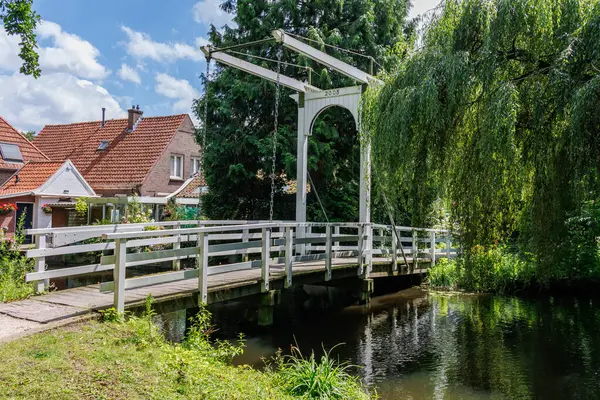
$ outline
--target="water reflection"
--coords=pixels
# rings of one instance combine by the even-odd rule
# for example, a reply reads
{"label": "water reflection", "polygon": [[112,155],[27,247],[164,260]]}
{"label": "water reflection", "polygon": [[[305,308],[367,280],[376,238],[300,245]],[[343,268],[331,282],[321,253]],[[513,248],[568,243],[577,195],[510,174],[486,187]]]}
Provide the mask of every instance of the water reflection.
{"label": "water reflection", "polygon": [[276,314],[276,325],[267,332],[255,330],[256,325],[248,322],[248,310],[241,305],[217,312],[221,335],[225,337],[240,331],[247,333],[247,349],[235,362],[262,366],[261,357],[270,357],[280,347],[285,353],[295,341],[305,353],[313,349],[318,353],[339,343],[346,343],[333,351],[336,356],[358,366],[356,372],[368,386],[376,387],[382,399],[529,399],[587,399],[600,398],[600,311],[597,298],[570,297],[530,299],[488,296],[453,296],[430,294],[413,289],[392,295],[375,298],[369,308],[354,306],[332,313],[298,311]]}

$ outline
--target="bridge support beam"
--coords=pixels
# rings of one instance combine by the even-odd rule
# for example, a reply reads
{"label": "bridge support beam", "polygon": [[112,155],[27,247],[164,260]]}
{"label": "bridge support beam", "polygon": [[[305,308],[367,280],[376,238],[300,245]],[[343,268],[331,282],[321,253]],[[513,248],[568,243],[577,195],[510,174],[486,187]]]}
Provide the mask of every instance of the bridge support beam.
{"label": "bridge support beam", "polygon": [[374,291],[374,280],[372,279],[362,279],[359,291],[359,304],[369,304],[373,293]]}
{"label": "bridge support beam", "polygon": [[258,326],[271,326],[273,323],[274,306],[277,304],[280,298],[280,294],[279,290],[271,290],[260,295],[259,305],[258,312]]}

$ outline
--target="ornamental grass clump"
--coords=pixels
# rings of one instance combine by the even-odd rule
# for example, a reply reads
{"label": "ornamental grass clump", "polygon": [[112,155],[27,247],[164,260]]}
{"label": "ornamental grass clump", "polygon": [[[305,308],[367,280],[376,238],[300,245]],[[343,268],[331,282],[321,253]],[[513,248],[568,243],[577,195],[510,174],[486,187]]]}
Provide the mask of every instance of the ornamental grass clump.
{"label": "ornamental grass clump", "polygon": [[280,358],[278,362],[277,378],[284,389],[290,395],[306,399],[368,399],[373,397],[361,386],[358,378],[348,372],[353,366],[347,363],[341,363],[333,359],[331,352],[335,347],[328,351],[324,351],[323,355],[318,360],[313,351],[309,357],[304,357],[298,347],[292,347],[291,355]]}

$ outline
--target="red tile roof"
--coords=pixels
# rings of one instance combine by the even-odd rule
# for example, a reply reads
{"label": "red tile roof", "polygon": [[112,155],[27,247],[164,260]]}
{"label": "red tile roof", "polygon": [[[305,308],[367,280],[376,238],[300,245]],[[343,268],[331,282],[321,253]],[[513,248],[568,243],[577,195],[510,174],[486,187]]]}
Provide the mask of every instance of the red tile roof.
{"label": "red tile roof", "polygon": [[180,198],[198,198],[198,188],[206,186],[206,182],[205,182],[204,178],[197,174],[182,184],[182,186],[176,191],[175,191],[173,195]]}
{"label": "red tile roof", "polygon": [[[29,161],[20,170],[3,184],[0,187],[0,196],[21,193],[28,193],[37,189],[47,181],[64,163],[64,161],[57,162],[51,161]],[[18,182],[14,177],[18,176]]]}
{"label": "red tile roof", "polygon": [[[9,143],[18,145],[25,162],[30,161],[46,161],[49,159],[42,152],[25,137],[15,129],[5,120],[0,116],[0,142]],[[0,156],[0,169],[9,169],[16,170],[22,167],[24,164],[5,163]]]}
{"label": "red tile roof", "polygon": [[[103,128],[100,121],[59,125],[46,125],[36,138],[34,143],[51,158],[62,159],[70,159],[92,187],[96,189],[132,189],[141,184],[153,166],[170,142],[185,119],[190,117],[186,114],[169,116],[141,118],[133,132],[127,132],[127,119],[107,120]],[[108,147],[102,151],[98,151],[98,146],[103,141],[109,141]]]}

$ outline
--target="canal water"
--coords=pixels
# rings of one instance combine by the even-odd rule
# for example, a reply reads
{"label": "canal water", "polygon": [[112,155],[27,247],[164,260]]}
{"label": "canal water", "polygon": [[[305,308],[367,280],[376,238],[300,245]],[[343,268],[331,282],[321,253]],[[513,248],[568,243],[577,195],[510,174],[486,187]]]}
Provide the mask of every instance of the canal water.
{"label": "canal water", "polygon": [[[453,295],[428,293],[419,289],[408,289],[397,293],[373,298],[370,306],[355,306],[318,311],[313,308],[280,307],[275,315],[275,325],[266,329],[258,329],[253,317],[255,310],[243,303],[229,303],[212,309],[221,338],[234,338],[239,331],[246,334],[245,353],[234,361],[239,364],[249,364],[259,368],[280,349],[285,353],[296,343],[305,355],[313,350],[318,354],[337,345],[332,352],[336,358],[356,366],[351,370],[359,376],[364,384],[377,391],[382,399],[600,399],[600,297],[553,297],[525,298],[484,295]],[[181,337],[186,313],[163,314],[162,322],[169,335],[176,340]]]}

